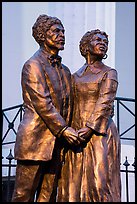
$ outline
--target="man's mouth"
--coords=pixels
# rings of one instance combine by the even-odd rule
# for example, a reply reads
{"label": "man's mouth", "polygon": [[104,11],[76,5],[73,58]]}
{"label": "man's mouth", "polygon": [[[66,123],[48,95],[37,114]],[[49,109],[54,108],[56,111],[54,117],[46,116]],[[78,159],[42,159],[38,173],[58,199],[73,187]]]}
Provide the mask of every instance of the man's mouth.
{"label": "man's mouth", "polygon": [[61,44],[65,44],[65,40],[61,40],[59,41]]}
{"label": "man's mouth", "polygon": [[65,44],[65,40],[61,39],[62,40],[57,40],[57,44],[60,44],[64,45]]}

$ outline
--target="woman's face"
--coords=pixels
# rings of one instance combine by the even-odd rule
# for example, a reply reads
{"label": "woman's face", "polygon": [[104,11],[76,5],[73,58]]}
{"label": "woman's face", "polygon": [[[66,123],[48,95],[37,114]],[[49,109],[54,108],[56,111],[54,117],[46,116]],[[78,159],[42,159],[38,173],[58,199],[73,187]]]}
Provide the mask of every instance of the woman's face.
{"label": "woman's face", "polygon": [[90,52],[92,55],[98,55],[100,57],[104,57],[108,49],[108,40],[106,36],[102,34],[98,33],[96,34],[94,34],[91,39],[90,42],[89,46]]}

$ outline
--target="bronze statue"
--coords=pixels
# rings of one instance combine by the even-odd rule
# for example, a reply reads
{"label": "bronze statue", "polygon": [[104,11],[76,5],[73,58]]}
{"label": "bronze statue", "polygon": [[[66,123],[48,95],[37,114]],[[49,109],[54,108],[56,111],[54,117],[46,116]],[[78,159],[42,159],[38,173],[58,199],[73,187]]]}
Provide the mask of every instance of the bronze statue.
{"label": "bronze statue", "polygon": [[118,85],[117,71],[113,68],[106,66],[102,61],[102,59],[106,58],[106,54],[108,49],[108,35],[104,32],[97,29],[87,32],[82,38],[80,42],[80,51],[82,56],[86,59],[86,63],[75,73],[73,75],[73,82],[74,102],[72,123],[71,127],[77,130],[79,135],[83,140],[79,146],[75,147],[71,147],[70,145],[66,148],[65,163],[62,169],[60,180],[59,179],[58,196],[57,201],[60,202],[121,202],[121,191],[120,168],[120,138],[116,127],[112,119],[113,105]]}
{"label": "bronze statue", "polygon": [[23,96],[25,111],[21,122],[18,129],[15,146],[15,158],[17,161],[16,176],[14,192],[12,198],[12,202],[34,202],[34,197],[38,191],[43,174],[47,180],[45,185],[47,186],[47,193],[45,189],[44,199],[48,202],[55,200],[56,190],[56,182],[62,162],[62,147],[66,141],[74,146],[79,144],[78,133],[70,127],[72,108],[71,76],[69,69],[61,63],[61,58],[58,54],[59,51],[64,49],[65,39],[64,28],[61,22],[58,18],[45,15],[40,15],[37,19],[32,28],[32,35],[41,48],[29,59],[25,63],[22,70],[22,80],[21,78]]}

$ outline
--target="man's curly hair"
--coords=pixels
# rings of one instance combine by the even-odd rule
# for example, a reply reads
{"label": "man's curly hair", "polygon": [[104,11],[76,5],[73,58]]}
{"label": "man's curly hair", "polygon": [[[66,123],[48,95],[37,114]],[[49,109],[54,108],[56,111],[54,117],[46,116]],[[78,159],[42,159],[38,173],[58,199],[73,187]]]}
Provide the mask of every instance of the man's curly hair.
{"label": "man's curly hair", "polygon": [[80,50],[82,56],[86,57],[87,54],[89,41],[91,41],[93,36],[98,33],[102,34],[102,35],[106,36],[107,40],[108,39],[108,35],[105,33],[107,32],[101,31],[98,29],[94,29],[96,30],[93,30],[86,32],[82,38],[81,38],[79,46]]}
{"label": "man's curly hair", "polygon": [[40,45],[46,40],[41,37],[46,35],[44,34],[49,30],[52,25],[57,24],[61,24],[63,28],[63,25],[61,21],[56,17],[53,17],[43,14],[41,15],[37,18],[35,23],[34,24],[32,28],[32,35],[38,44]]}

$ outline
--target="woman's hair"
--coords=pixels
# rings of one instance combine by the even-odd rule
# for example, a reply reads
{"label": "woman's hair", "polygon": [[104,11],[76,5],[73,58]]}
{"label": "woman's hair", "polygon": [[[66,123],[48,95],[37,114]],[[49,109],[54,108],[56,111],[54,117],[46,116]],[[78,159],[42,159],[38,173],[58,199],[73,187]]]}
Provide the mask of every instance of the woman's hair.
{"label": "woman's hair", "polygon": [[86,57],[87,54],[89,41],[91,41],[93,36],[98,33],[103,35],[106,36],[107,40],[108,39],[108,35],[103,31],[98,30],[100,29],[97,29],[93,30],[86,32],[82,38],[81,38],[79,46],[80,50],[82,56]]}
{"label": "woman's hair", "polygon": [[61,21],[56,17],[53,17],[43,14],[41,15],[37,18],[35,23],[34,24],[32,28],[32,35],[38,44],[41,45],[45,40],[46,39],[42,37],[46,35],[44,34],[49,30],[52,25],[57,24],[61,24],[63,28],[63,25]]}

